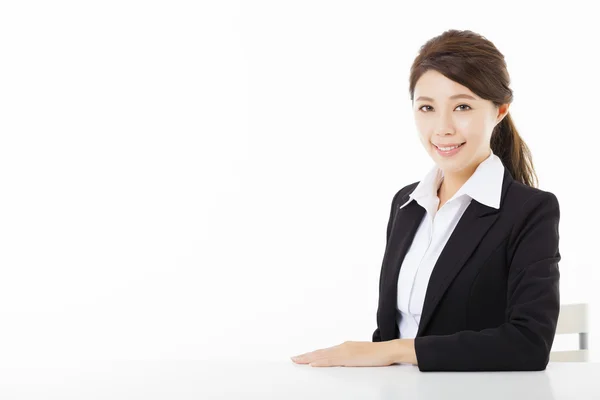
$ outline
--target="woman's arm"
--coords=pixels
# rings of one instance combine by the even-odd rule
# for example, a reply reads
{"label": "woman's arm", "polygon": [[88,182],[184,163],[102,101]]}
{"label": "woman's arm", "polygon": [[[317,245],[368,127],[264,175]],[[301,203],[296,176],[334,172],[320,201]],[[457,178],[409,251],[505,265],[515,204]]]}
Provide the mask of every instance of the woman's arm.
{"label": "woman's arm", "polygon": [[414,339],[395,339],[390,341],[389,341],[394,347],[393,363],[408,363],[416,365],[418,364],[415,351]]}
{"label": "woman's arm", "polygon": [[559,292],[559,272],[558,263],[561,258],[559,251],[559,204],[555,195],[549,192],[540,192],[527,201],[522,210],[522,215],[514,227],[508,242],[509,251],[514,248],[514,255],[509,265],[506,320],[501,326],[480,331],[464,331],[448,335],[433,335],[414,338],[414,346],[418,366],[421,371],[457,371],[544,370],[547,365],[556,329],[560,305]]}

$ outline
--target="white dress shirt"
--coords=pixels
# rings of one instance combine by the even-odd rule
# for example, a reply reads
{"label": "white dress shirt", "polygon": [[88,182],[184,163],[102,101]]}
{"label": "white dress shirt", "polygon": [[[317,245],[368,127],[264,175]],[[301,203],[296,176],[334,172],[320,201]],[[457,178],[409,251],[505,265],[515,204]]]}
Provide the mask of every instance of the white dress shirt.
{"label": "white dress shirt", "polygon": [[437,260],[450,236],[472,199],[491,207],[498,209],[500,202],[504,171],[504,167],[500,158],[491,152],[490,156],[479,165],[473,174],[457,192],[437,211],[440,200],[437,195],[437,191],[443,180],[443,171],[435,165],[410,195],[410,199],[399,208],[402,208],[414,200],[425,209],[426,213],[417,230],[413,241],[402,263],[398,279],[397,322],[401,338],[415,338],[417,333],[426,292],[430,276]]}

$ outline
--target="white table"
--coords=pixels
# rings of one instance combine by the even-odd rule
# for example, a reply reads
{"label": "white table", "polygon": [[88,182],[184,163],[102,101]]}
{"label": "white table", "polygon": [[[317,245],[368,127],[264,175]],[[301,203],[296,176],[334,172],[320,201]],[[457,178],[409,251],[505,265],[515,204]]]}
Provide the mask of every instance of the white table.
{"label": "white table", "polygon": [[320,368],[294,364],[290,361],[234,363],[180,360],[158,360],[154,361],[88,361],[67,367],[11,368],[4,366],[0,368],[0,399],[75,399],[79,400],[98,399],[142,399],[146,400],[163,399],[175,400],[186,399],[424,399],[530,400],[600,399],[600,363],[551,363],[544,372],[447,372],[443,373],[421,372],[413,365],[395,365],[387,367],[342,367]]}

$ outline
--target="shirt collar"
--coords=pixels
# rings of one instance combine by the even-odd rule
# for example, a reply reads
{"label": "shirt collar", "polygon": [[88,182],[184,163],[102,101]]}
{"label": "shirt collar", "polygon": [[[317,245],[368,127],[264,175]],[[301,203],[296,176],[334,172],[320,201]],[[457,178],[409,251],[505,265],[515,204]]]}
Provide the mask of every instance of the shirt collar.
{"label": "shirt collar", "polygon": [[[485,160],[481,162],[473,174],[449,201],[464,195],[481,203],[487,206],[499,209],[501,197],[501,193],[504,174],[504,165],[498,156],[491,152],[490,156]],[[444,173],[438,166],[434,166],[420,182],[415,189],[409,196],[409,200],[399,208],[403,208],[413,200],[421,200],[420,203],[437,197],[437,191],[443,179]]]}

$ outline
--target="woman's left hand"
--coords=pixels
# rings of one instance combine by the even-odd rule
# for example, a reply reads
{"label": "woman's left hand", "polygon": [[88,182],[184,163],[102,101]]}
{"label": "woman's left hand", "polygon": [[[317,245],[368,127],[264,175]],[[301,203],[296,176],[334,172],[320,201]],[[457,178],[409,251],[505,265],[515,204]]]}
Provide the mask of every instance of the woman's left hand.
{"label": "woman's left hand", "polygon": [[339,345],[303,354],[295,357],[291,357],[292,361],[298,364],[309,364],[314,367],[343,366],[349,367],[352,366],[387,366],[395,364],[398,350],[398,343],[395,341],[373,342],[357,341],[347,341]]}

